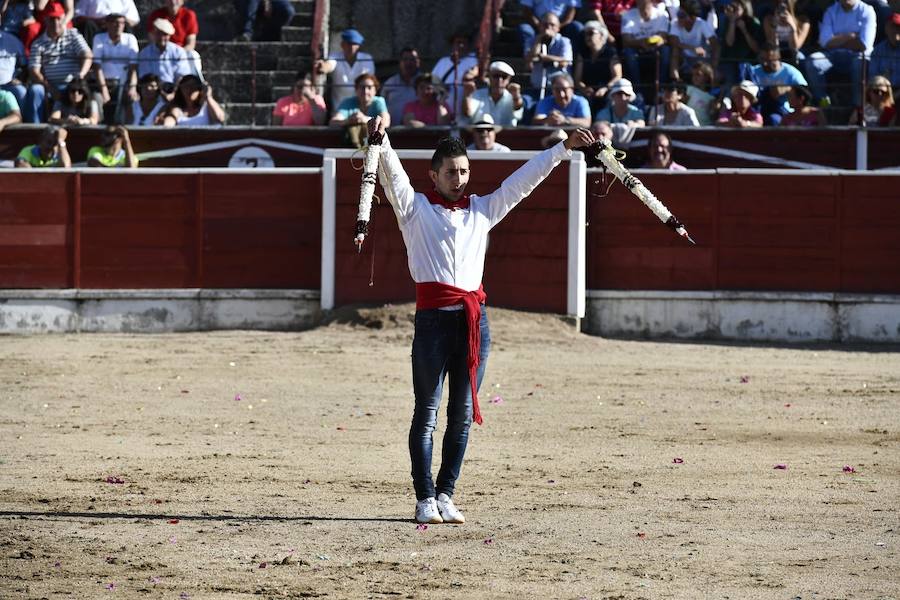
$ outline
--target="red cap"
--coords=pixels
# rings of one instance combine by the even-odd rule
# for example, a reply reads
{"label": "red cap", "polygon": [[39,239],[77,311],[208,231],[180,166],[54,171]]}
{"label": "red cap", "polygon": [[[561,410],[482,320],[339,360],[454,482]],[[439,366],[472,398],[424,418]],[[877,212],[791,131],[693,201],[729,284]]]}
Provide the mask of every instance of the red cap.
{"label": "red cap", "polygon": [[900,12],[896,13],[893,13],[891,19],[893,24],[900,26]]}
{"label": "red cap", "polygon": [[62,5],[56,2],[52,2],[54,3],[49,4],[45,10],[43,16],[44,19],[49,18],[57,18],[65,16],[66,12]]}

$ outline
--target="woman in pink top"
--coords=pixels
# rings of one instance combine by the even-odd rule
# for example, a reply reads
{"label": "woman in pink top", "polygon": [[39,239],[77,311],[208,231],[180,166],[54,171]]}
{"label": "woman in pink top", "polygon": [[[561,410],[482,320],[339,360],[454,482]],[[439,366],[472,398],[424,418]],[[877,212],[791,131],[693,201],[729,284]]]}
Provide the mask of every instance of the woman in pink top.
{"label": "woman in pink top", "polygon": [[779,126],[809,127],[822,126],[827,125],[824,114],[819,108],[810,105],[813,100],[813,96],[809,88],[802,86],[792,86],[788,94],[788,103],[794,111],[783,116]]}
{"label": "woman in pink top", "polygon": [[298,76],[291,95],[280,98],[277,102],[272,115],[272,124],[276,126],[301,126],[324,125],[326,120],[326,106],[323,97],[317,94],[311,75],[303,71]]}
{"label": "woman in pink top", "polygon": [[732,87],[730,95],[731,107],[723,109],[716,124],[720,126],[738,128],[754,128],[763,126],[763,117],[753,107],[757,100],[758,86],[749,80],[745,80]]}
{"label": "woman in pink top", "polygon": [[423,73],[416,77],[415,82],[417,101],[408,102],[404,107],[403,124],[412,127],[422,127],[448,124],[451,119],[451,112],[448,106],[439,100],[436,85],[431,73]]}

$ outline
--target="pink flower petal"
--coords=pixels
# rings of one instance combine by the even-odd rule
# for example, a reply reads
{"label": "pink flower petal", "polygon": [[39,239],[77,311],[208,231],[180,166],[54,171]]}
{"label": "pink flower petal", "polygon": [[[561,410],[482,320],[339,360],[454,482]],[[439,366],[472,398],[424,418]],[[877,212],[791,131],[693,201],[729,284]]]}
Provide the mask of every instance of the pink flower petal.
{"label": "pink flower petal", "polygon": [[639,532],[636,534],[638,538],[643,539],[647,538],[646,537],[646,533],[644,532]]}
{"label": "pink flower petal", "polygon": [[773,469],[781,470],[785,470],[788,468],[787,464],[782,463],[778,463],[773,466]]}
{"label": "pink flower petal", "polygon": [[179,519],[171,519],[167,521],[169,522],[167,523],[172,524],[177,524],[180,522]]}
{"label": "pink flower petal", "polygon": [[240,393],[236,393],[234,397],[234,401],[241,401],[242,399],[242,397]]}
{"label": "pink flower petal", "polygon": [[744,384],[749,383],[749,376],[741,376],[740,379],[740,383]]}
{"label": "pink flower petal", "polygon": [[857,471],[854,467],[849,465],[845,465],[842,470],[843,472],[848,473],[854,473]]}
{"label": "pink flower petal", "polygon": [[492,538],[486,538],[483,543],[486,545],[491,545],[494,543],[494,539]]}
{"label": "pink flower petal", "polygon": [[266,562],[263,562],[259,564],[258,568],[260,569],[264,569],[268,566]]}
{"label": "pink flower petal", "polygon": [[115,590],[116,586],[116,584],[111,582],[103,587],[108,590],[111,591]]}
{"label": "pink flower petal", "polygon": [[126,482],[121,477],[115,476],[108,476],[105,481],[110,484],[123,484]]}
{"label": "pink flower petal", "polygon": [[683,458],[677,457],[673,459],[673,463],[676,464],[683,464],[684,462]]}
{"label": "pink flower petal", "polygon": [[501,396],[498,395],[493,397],[490,401],[493,404],[497,405],[501,404],[505,401],[504,400]]}
{"label": "pink flower petal", "polygon": [[416,528],[418,531],[425,531],[428,529],[428,525],[423,523],[421,523],[417,525]]}

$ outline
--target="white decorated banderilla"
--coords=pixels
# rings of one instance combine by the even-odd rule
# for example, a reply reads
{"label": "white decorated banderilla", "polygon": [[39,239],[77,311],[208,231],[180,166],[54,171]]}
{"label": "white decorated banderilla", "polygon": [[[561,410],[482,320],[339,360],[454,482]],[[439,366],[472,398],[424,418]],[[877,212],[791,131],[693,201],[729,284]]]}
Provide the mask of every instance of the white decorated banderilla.
{"label": "white decorated banderilla", "polygon": [[615,151],[606,139],[601,139],[586,147],[576,148],[585,154],[588,167],[603,167],[611,173],[619,180],[653,212],[661,221],[690,242],[695,244],[685,227],[654,194],[647,189],[640,180],[628,171],[616,156]]}
{"label": "white decorated banderilla", "polygon": [[368,234],[368,227],[370,219],[372,203],[377,175],[377,170],[382,138],[381,133],[377,132],[370,136],[365,155],[356,226],[355,242],[358,252],[361,252],[363,242]]}

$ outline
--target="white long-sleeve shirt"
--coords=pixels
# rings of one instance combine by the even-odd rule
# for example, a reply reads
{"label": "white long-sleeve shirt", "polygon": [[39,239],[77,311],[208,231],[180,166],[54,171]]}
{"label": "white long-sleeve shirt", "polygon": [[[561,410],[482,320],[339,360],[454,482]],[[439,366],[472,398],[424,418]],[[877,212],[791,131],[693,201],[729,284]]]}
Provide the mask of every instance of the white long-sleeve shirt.
{"label": "white long-sleeve shirt", "polygon": [[415,283],[437,282],[451,285],[467,291],[477,290],[481,286],[489,230],[498,223],[542,181],[563,159],[571,154],[562,142],[532,158],[503,181],[499,189],[485,196],[470,195],[470,208],[453,210],[431,203],[425,195],[414,191],[396,153],[385,134],[379,160],[379,177],[387,197],[393,208],[407,249],[409,270]]}

